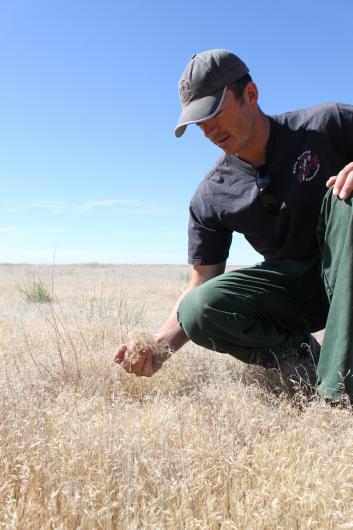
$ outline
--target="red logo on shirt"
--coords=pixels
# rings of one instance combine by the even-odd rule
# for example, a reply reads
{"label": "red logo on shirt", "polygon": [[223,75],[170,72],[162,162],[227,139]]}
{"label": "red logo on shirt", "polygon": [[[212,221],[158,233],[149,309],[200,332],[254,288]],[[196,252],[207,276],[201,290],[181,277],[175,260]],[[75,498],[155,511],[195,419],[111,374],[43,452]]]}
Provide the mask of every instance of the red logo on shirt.
{"label": "red logo on shirt", "polygon": [[293,174],[298,182],[302,183],[311,181],[317,174],[320,168],[320,160],[317,154],[313,155],[309,149],[300,155],[297,159],[293,167]]}

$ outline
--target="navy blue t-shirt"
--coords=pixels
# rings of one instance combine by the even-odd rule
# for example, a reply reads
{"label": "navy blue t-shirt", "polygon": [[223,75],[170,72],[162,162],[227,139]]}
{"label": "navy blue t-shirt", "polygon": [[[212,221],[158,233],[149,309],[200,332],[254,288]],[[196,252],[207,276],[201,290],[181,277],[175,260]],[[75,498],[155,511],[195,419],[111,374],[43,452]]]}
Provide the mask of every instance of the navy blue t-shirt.
{"label": "navy blue t-shirt", "polygon": [[326,104],[307,109],[270,117],[270,134],[266,149],[266,170],[271,182],[271,190],[276,199],[279,209],[277,216],[264,209],[255,180],[256,168],[233,155],[224,155],[199,185],[190,202],[189,237],[189,264],[208,265],[227,261],[233,231],[243,234],[255,250],[268,259],[274,260],[287,258],[302,259],[313,257],[319,252],[316,236],[316,229],[322,201],[327,190],[325,182],[330,176],[335,175],[348,163],[353,161],[353,106],[340,104]]}

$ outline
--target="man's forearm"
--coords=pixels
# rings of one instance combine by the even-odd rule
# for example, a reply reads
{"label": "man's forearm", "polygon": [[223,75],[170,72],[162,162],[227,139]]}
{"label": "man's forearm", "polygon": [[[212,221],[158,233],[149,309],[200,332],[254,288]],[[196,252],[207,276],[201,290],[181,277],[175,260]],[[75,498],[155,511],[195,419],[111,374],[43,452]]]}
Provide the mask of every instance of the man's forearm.
{"label": "man's forearm", "polygon": [[184,291],[177,301],[169,317],[165,323],[161,327],[156,334],[158,342],[165,343],[172,351],[176,351],[182,347],[189,339],[178,322],[177,313],[180,303],[186,294],[193,289],[190,287]]}
{"label": "man's forearm", "polygon": [[225,262],[214,264],[215,265],[194,266],[193,269],[189,286],[185,290],[178,299],[167,321],[161,327],[156,334],[158,341],[168,346],[170,350],[175,351],[182,347],[189,339],[178,322],[177,314],[180,303],[187,294],[205,282],[223,273],[225,269]]}

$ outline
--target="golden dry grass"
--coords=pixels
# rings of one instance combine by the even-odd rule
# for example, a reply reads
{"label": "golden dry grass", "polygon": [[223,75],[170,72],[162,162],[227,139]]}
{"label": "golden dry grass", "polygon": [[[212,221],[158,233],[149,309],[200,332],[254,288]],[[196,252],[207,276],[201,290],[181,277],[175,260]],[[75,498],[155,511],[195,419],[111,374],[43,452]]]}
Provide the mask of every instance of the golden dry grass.
{"label": "golden dry grass", "polygon": [[0,528],[13,529],[296,529],[353,529],[353,417],[349,407],[332,408],[319,399],[279,392],[278,381],[264,369],[248,367],[228,356],[207,351],[190,344],[173,356],[152,379],[139,379],[124,372],[111,362],[115,347],[137,326],[153,331],[166,318],[176,298],[187,284],[188,268],[161,266],[56,266],[54,277],[54,302],[50,304],[28,304],[19,289],[36,277],[52,288],[51,267],[4,266],[0,268],[0,360],[1,364],[0,451]]}

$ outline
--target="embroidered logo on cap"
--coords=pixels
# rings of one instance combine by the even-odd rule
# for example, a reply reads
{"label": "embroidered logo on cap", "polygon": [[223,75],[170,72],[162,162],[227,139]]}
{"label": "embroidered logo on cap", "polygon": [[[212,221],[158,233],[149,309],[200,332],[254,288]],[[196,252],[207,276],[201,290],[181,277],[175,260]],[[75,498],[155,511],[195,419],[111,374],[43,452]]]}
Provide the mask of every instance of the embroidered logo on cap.
{"label": "embroidered logo on cap", "polygon": [[294,164],[293,169],[293,174],[298,182],[302,183],[311,181],[317,174],[320,168],[320,160],[317,154],[312,154],[310,150],[307,150],[299,156]]}
{"label": "embroidered logo on cap", "polygon": [[179,86],[179,95],[182,103],[184,104],[188,102],[190,100],[192,96],[191,85],[189,81],[185,80],[181,80]]}

